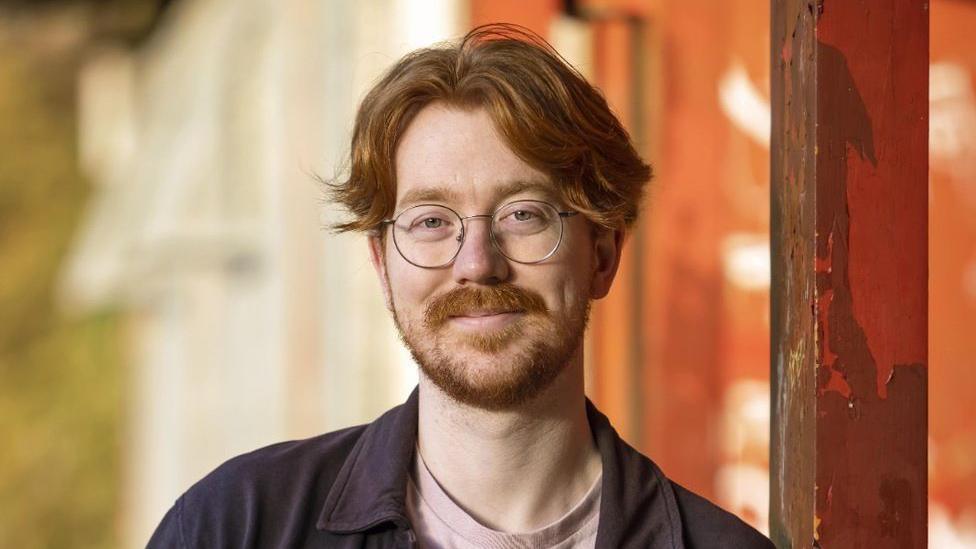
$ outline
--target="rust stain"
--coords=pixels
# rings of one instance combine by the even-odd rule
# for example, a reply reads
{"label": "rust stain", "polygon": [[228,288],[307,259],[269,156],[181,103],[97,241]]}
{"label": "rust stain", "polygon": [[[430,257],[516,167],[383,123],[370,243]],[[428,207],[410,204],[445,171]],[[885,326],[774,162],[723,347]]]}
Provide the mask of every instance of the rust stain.
{"label": "rust stain", "polygon": [[771,292],[772,338],[771,352],[773,392],[770,522],[772,538],[779,547],[810,544],[814,534],[814,513],[815,433],[816,411],[812,397],[817,392],[815,319],[816,315],[813,242],[815,201],[814,180],[816,134],[814,112],[816,76],[812,70],[815,66],[814,20],[805,0],[787,0],[772,4],[772,105],[771,192],[772,206],[771,231],[772,264],[774,284]]}

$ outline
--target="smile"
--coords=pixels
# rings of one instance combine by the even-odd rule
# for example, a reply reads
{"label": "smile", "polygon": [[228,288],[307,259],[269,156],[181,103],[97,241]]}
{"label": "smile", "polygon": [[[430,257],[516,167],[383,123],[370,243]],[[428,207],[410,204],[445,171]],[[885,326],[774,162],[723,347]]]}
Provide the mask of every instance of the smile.
{"label": "smile", "polygon": [[492,329],[503,328],[521,317],[524,313],[519,311],[499,312],[483,311],[485,312],[476,312],[472,311],[462,315],[449,317],[449,322],[453,325],[469,329]]}

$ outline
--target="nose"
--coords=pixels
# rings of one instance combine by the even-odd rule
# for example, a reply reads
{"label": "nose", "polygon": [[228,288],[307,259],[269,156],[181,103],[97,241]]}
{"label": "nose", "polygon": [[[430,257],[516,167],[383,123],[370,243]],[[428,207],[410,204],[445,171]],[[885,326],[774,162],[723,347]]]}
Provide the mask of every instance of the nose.
{"label": "nose", "polygon": [[467,217],[461,222],[465,223],[463,242],[452,266],[455,282],[459,283],[496,284],[505,280],[510,276],[508,261],[500,252],[493,243],[491,235],[491,216],[484,215]]}

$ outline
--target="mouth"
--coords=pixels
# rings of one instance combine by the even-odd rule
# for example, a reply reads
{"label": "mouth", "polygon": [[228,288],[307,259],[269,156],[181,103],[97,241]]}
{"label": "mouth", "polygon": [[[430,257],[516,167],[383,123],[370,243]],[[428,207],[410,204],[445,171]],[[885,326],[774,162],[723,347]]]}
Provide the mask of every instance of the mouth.
{"label": "mouth", "polygon": [[448,317],[449,322],[453,325],[471,329],[495,329],[504,327],[515,321],[525,314],[524,311],[514,310],[509,311],[468,311],[460,315],[452,315]]}
{"label": "mouth", "polygon": [[468,317],[482,317],[502,314],[517,313],[524,312],[520,310],[510,309],[500,309],[496,310],[476,310],[466,311],[460,314],[454,315],[450,315],[451,318]]}

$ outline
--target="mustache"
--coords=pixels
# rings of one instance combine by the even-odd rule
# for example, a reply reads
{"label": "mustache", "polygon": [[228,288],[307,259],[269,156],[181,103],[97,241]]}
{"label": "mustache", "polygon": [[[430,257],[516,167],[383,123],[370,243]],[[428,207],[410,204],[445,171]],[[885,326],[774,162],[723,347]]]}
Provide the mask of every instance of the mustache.
{"label": "mustache", "polygon": [[507,283],[494,286],[480,287],[456,287],[432,299],[425,309],[424,321],[427,326],[433,328],[441,327],[451,316],[462,316],[475,311],[509,312],[514,311],[529,313],[545,314],[549,312],[541,295],[536,292]]}

